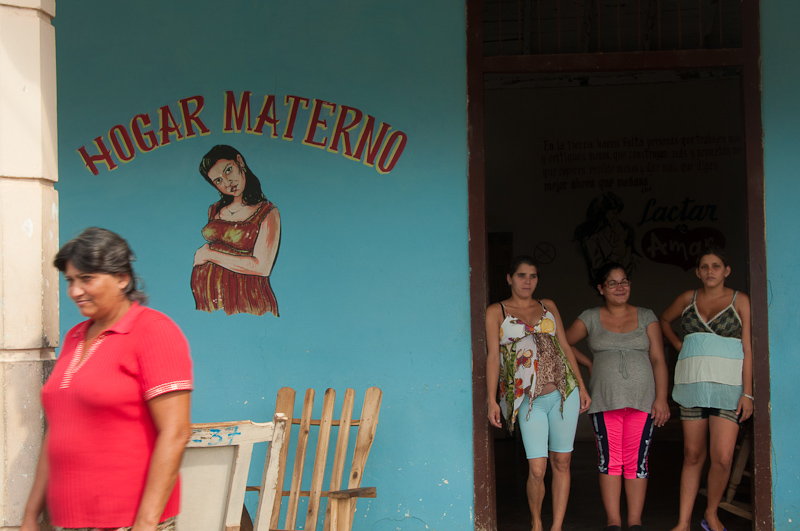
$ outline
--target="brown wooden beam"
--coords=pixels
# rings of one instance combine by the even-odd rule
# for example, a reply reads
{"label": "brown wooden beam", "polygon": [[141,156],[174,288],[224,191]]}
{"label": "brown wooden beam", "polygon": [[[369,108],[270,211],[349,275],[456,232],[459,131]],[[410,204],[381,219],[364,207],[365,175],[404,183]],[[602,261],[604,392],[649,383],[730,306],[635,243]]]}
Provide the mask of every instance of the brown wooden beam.
{"label": "brown wooden beam", "polygon": [[754,404],[753,427],[754,434],[753,459],[754,474],[753,489],[754,528],[758,531],[773,531],[770,387],[770,370],[768,330],[768,296],[765,230],[765,186],[761,92],[760,5],[758,0],[744,0],[742,4],[743,69],[742,74],[742,95],[745,130],[745,141],[748,227],[749,281],[752,323],[752,345],[754,361]]}
{"label": "brown wooden beam", "polygon": [[485,223],[484,114],[483,92],[484,88],[484,78],[482,69],[483,49],[482,18],[483,12],[482,0],[467,0],[467,101],[468,181],[470,294],[471,318],[473,405],[474,497],[475,531],[497,531],[494,461],[494,447],[488,426],[486,399],[486,353],[484,333],[485,310],[487,301],[486,264],[487,237]]}
{"label": "brown wooden beam", "polygon": [[741,67],[744,63],[743,49],[720,49],[718,50],[697,50],[603,53],[522,55],[484,57],[482,61],[483,73],[523,73],[590,72],[700,69],[726,67]]}

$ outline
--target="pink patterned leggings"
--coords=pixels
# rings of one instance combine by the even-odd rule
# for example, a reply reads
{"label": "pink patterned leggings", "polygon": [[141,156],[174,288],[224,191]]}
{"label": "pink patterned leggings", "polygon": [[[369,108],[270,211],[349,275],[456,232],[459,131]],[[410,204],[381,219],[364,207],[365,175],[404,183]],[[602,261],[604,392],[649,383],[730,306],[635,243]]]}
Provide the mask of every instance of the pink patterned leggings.
{"label": "pink patterned leggings", "polygon": [[653,430],[653,421],[649,413],[630,408],[625,408],[595,413],[591,414],[598,450],[598,468],[601,473],[611,475],[623,475],[626,479],[643,478],[648,478],[648,456]]}

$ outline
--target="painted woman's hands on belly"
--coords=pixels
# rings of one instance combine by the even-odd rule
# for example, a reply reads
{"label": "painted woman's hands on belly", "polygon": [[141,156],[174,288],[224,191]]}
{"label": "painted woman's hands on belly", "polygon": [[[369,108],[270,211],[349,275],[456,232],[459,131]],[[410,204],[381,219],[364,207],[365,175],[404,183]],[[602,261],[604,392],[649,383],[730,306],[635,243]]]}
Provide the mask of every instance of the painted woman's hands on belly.
{"label": "painted woman's hands on belly", "polygon": [[208,260],[208,256],[210,251],[210,247],[208,243],[206,243],[195,252],[194,259],[194,266],[199,266],[205,264]]}

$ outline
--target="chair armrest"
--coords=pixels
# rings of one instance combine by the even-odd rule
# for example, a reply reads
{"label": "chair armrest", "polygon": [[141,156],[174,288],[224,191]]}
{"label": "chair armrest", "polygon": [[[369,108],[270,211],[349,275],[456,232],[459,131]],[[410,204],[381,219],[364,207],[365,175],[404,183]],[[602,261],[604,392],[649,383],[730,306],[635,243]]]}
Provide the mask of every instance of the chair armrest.
{"label": "chair armrest", "polygon": [[357,488],[328,492],[328,498],[339,499],[362,498],[376,498],[376,487],[364,487],[362,488]]}
{"label": "chair armrest", "polygon": [[[337,499],[366,498],[376,498],[377,496],[375,487],[365,487],[363,488],[356,488],[329,492],[325,491],[322,492],[322,496]],[[260,492],[261,488],[257,486],[247,486],[245,491],[251,491]],[[306,497],[310,495],[309,491],[300,491],[299,494]],[[289,491],[283,491],[283,495],[285,496],[289,495]]]}

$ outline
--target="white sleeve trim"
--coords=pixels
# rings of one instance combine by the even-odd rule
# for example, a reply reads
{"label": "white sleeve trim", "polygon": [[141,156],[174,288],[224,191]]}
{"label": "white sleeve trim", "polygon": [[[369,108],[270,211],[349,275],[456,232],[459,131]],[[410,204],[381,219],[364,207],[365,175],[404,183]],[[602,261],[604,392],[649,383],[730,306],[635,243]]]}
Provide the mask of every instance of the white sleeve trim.
{"label": "white sleeve trim", "polygon": [[146,401],[165,393],[182,390],[193,390],[192,380],[180,380],[161,384],[150,389],[145,392],[144,397]]}

